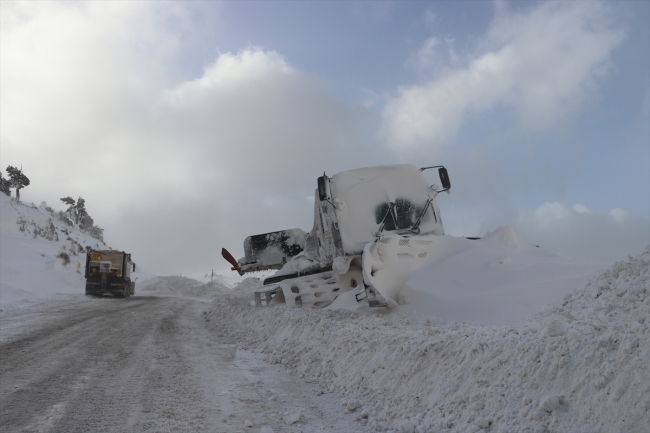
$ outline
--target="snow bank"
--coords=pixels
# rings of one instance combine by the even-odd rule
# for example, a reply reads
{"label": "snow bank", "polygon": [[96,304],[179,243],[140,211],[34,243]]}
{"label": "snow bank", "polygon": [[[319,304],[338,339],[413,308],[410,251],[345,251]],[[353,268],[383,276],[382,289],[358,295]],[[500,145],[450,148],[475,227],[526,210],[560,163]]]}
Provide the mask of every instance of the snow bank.
{"label": "snow bank", "polygon": [[[572,261],[544,248],[528,244],[510,227],[500,227],[478,241],[450,236],[420,236],[408,238],[389,234],[366,246],[363,260],[364,279],[386,298],[390,306],[404,312],[412,311],[452,321],[466,321],[479,324],[502,325],[518,323],[530,317],[546,305],[559,301],[574,290],[581,289],[599,270],[598,266]],[[356,310],[365,308],[355,302],[354,296],[343,294],[329,308]]]}
{"label": "snow bank", "polygon": [[227,286],[216,281],[206,284],[194,279],[181,276],[169,276],[165,277],[154,277],[137,284],[136,289],[140,295],[175,296],[180,296],[198,298],[214,298],[222,295],[220,290],[227,289]]}
{"label": "snow bank", "polygon": [[[593,432],[642,432],[650,425],[650,305],[650,248],[640,256],[618,263],[580,289],[571,293],[555,306],[518,325],[488,326],[454,323],[429,318],[421,312],[400,309],[387,313],[383,310],[358,311],[294,309],[283,306],[256,308],[251,306],[252,290],[260,281],[246,280],[235,290],[222,290],[223,295],[213,303],[210,323],[219,333],[228,332],[244,347],[266,353],[270,362],[283,364],[309,381],[318,383],[322,392],[335,392],[345,398],[345,410],[357,412],[357,418],[377,431],[416,432]],[[511,266],[526,266],[513,257]],[[495,236],[482,241],[488,243],[500,237]]]}

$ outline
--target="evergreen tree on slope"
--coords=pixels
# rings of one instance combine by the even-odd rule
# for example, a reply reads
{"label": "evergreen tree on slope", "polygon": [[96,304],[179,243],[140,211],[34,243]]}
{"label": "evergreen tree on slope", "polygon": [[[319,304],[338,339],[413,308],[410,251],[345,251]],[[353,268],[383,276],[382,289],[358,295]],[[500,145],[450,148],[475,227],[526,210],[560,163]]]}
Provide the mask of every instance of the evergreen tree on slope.
{"label": "evergreen tree on slope", "polygon": [[6,170],[8,175],[11,186],[12,187],[16,188],[16,197],[17,201],[20,201],[20,189],[30,185],[30,181],[27,177],[22,171],[22,170],[9,165]]}
{"label": "evergreen tree on slope", "polygon": [[11,194],[10,190],[11,186],[11,181],[8,179],[4,178],[1,171],[0,172],[0,191],[8,196],[12,195]]}

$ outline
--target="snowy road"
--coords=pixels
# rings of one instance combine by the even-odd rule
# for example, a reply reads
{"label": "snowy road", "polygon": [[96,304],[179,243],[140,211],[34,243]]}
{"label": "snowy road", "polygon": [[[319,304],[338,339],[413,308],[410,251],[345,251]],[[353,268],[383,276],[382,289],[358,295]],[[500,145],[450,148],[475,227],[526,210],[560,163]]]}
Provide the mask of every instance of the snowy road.
{"label": "snowy road", "polygon": [[[176,297],[135,297],[124,299],[77,299],[73,302],[2,317],[0,336],[0,424],[3,432],[252,432],[269,431],[265,425],[277,432],[369,432],[367,427],[354,420],[353,414],[346,414],[331,394],[320,394],[309,384],[287,374],[283,367],[262,362],[261,356],[242,350],[207,326],[204,312],[210,306],[200,300]],[[298,410],[301,414],[299,422],[288,424],[287,419]]]}

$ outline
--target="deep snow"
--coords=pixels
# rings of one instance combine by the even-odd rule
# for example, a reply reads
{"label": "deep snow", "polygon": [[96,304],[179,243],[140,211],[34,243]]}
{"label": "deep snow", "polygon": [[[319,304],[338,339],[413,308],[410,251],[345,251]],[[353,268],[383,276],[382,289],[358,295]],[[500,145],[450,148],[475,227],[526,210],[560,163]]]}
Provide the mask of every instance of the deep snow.
{"label": "deep snow", "polygon": [[560,300],[574,290],[583,288],[599,270],[598,266],[571,261],[541,246],[528,245],[511,227],[500,227],[480,240],[473,240],[445,236],[452,244],[450,253],[441,248],[437,258],[426,267],[411,273],[407,284],[417,291],[417,302],[412,302],[407,308],[440,318],[484,324],[511,324],[520,322],[549,305]]}
{"label": "deep snow", "polygon": [[210,317],[216,329],[225,330],[243,347],[265,353],[269,362],[282,364],[308,381],[318,382],[323,392],[336,392],[345,399],[345,409],[356,412],[359,419],[379,431],[416,432],[624,432],[646,433],[650,424],[650,295],[650,248],[640,256],[618,263],[557,303],[520,324],[501,326],[491,326],[445,321],[408,309],[350,311],[341,309],[315,310],[276,306],[257,308],[251,306],[252,290],[260,281],[252,278],[214,300]]}

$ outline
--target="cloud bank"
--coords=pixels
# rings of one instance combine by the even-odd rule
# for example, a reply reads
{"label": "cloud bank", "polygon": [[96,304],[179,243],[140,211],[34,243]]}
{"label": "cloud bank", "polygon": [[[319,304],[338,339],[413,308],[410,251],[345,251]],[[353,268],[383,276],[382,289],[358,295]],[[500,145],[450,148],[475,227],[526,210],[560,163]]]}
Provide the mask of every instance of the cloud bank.
{"label": "cloud bank", "polygon": [[[379,164],[406,162],[427,165],[441,162],[452,167],[453,195],[441,199],[441,207],[456,206],[453,213],[477,220],[468,203],[479,203],[487,217],[513,191],[493,186],[507,184],[498,159],[486,148],[455,149],[452,145],[460,128],[476,115],[504,107],[514,112],[520,130],[529,134],[554,125],[575,113],[591,88],[606,71],[610,55],[624,36],[607,21],[607,6],[589,2],[543,4],[517,13],[501,9],[475,52],[464,57],[438,51],[454,47],[434,35],[419,51],[421,71],[435,71],[424,84],[403,85],[378,113],[371,107],[343,103],[328,91],[325,84],[273,49],[251,46],[209,57],[199,74],[189,75],[184,61],[204,31],[196,27],[197,4],[158,2],[1,2],[0,135],[3,164],[23,165],[33,184],[21,194],[26,200],[56,202],[61,196],[83,196],[96,223],[104,228],[109,245],[133,252],[139,264],[157,274],[206,273],[211,268],[228,268],[218,252],[225,246],[238,255],[246,235],[294,227],[311,229],[313,212],[310,200],[320,174]],[[374,125],[383,122],[384,141],[371,138],[365,129],[369,117]],[[520,220],[522,231],[544,230],[531,215]],[[199,11],[205,21],[219,26],[219,8]],[[581,225],[580,215],[564,221]]]}
{"label": "cloud bank", "polygon": [[505,109],[517,118],[517,128],[526,133],[539,132],[555,126],[567,117],[573,115],[594,88],[594,82],[606,72],[612,51],[624,40],[624,33],[613,26],[608,14],[609,8],[606,4],[595,2],[551,2],[520,12],[511,12],[497,2],[496,17],[474,53],[467,54],[463,66],[455,66],[461,61],[451,47],[435,37],[428,39],[412,61],[420,68],[432,68],[434,73],[425,83],[400,86],[396,96],[391,97],[384,111],[384,132],[392,144],[398,148],[421,146],[440,148],[453,144],[459,130],[468,119],[500,109]]}
{"label": "cloud bank", "polygon": [[650,225],[646,219],[634,216],[619,208],[614,208],[607,212],[599,212],[588,209],[585,205],[577,204],[571,206],[558,202],[547,202],[532,211],[521,211],[515,216],[503,219],[498,223],[486,224],[485,231],[492,229],[495,224],[509,224],[530,243],[544,246],[555,250],[567,257],[590,263],[603,264],[610,264],[616,261],[625,259],[628,255],[634,256],[641,253],[650,242]]}
{"label": "cloud bank", "polygon": [[[221,245],[238,251],[245,235],[297,225],[310,226],[312,209],[305,197],[312,194],[323,168],[337,171],[368,163],[354,125],[360,109],[339,103],[316,79],[292,67],[278,52],[251,47],[236,53],[223,53],[205,67],[200,78],[170,82],[176,74],[173,66],[184,46],[180,35],[169,31],[168,21],[181,28],[187,14],[175,4],[127,3],[109,4],[85,3],[3,4],[2,47],[2,123],[3,161],[19,160],[41,193],[51,204],[66,195],[85,197],[90,212],[106,231],[108,241],[124,249],[146,250],[148,266],[156,273],[174,273],[185,268],[219,266]],[[179,246],[182,250],[182,264],[175,257]],[[116,36],[116,27],[125,30]]]}

